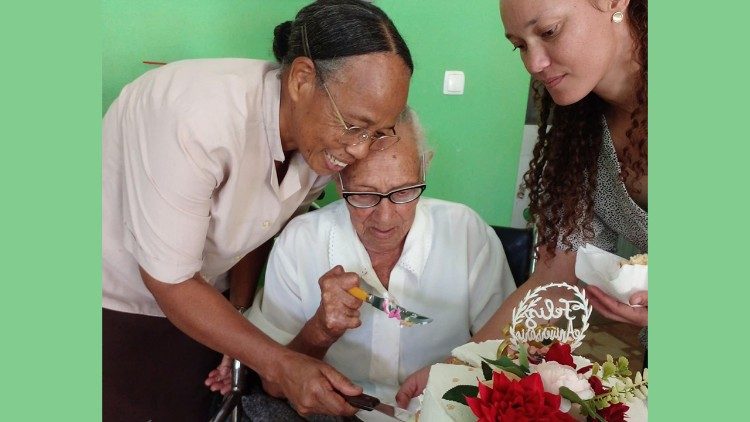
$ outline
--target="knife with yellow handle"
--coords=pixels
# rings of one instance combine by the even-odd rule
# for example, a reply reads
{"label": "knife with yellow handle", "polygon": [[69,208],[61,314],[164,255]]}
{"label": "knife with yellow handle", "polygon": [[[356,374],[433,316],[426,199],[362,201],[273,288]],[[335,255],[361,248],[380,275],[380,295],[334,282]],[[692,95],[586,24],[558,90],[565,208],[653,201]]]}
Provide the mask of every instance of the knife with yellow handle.
{"label": "knife with yellow handle", "polygon": [[401,327],[410,327],[416,325],[422,325],[430,323],[434,319],[423,316],[408,310],[398,305],[393,299],[383,298],[367,292],[358,287],[353,287],[347,291],[355,297],[368,303],[374,307],[386,313],[389,318],[394,318],[400,322]]}

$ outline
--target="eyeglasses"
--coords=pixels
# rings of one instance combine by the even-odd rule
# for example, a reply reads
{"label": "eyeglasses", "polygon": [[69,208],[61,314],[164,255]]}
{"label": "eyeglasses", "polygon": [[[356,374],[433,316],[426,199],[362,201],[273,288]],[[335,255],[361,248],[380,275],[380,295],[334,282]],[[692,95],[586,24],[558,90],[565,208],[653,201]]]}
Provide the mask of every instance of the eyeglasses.
{"label": "eyeglasses", "polygon": [[[420,197],[426,188],[426,183],[419,184],[397,189],[384,194],[376,192],[368,192],[342,191],[342,195],[347,203],[356,208],[369,208],[377,206],[383,198],[386,198],[395,204],[403,204],[411,202]],[[339,172],[338,174],[341,186],[343,191],[343,181]]]}
{"label": "eyeglasses", "polygon": [[316,76],[320,79],[322,85],[329,99],[336,116],[343,128],[342,132],[338,139],[339,143],[349,146],[356,146],[364,142],[370,141],[370,150],[379,151],[385,150],[398,142],[400,138],[396,133],[395,128],[391,128],[393,135],[389,135],[373,133],[367,129],[352,125],[348,125],[344,120],[327,86],[321,75],[316,63],[311,54],[305,25],[303,25],[302,30],[303,46],[305,55],[312,61],[316,72]]}

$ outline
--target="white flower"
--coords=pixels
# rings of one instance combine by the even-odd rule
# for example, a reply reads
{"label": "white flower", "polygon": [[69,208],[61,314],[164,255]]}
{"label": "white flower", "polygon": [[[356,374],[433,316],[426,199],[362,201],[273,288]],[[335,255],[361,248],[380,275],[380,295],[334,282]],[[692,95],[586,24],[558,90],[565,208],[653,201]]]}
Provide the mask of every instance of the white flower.
{"label": "white flower", "polygon": [[[592,365],[592,361],[584,357],[576,355],[573,355],[573,360],[577,370],[582,368],[588,366]],[[585,373],[582,375],[586,375],[591,372],[590,371],[590,370]],[[588,375],[584,378],[588,379]]]}
{"label": "white flower", "polygon": [[[545,361],[535,366],[535,372],[539,373],[543,383],[545,391],[559,396],[559,389],[564,386],[576,393],[581,399],[586,400],[594,397],[594,393],[587,380],[584,376],[577,373],[576,370],[567,365],[563,365],[554,361],[549,362]],[[570,401],[563,398],[559,409],[563,412],[569,412],[571,405]]]}

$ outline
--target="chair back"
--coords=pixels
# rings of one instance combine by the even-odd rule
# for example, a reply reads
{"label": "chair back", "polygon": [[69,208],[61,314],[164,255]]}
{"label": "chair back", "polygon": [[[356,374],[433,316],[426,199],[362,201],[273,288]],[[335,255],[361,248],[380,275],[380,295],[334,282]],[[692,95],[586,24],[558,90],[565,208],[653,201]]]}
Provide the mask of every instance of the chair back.
{"label": "chair back", "polygon": [[529,277],[533,269],[534,258],[533,253],[534,240],[533,229],[530,228],[526,229],[498,226],[491,226],[501,241],[509,266],[517,287],[524,283]]}

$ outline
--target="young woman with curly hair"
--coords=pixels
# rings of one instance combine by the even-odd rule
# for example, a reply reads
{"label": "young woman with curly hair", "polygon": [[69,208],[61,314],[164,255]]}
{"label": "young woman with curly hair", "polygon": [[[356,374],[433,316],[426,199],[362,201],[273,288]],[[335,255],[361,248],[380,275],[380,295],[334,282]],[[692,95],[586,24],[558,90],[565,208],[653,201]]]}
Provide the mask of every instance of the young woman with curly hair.
{"label": "young woman with curly hair", "polygon": [[[642,252],[647,250],[647,0],[501,0],[500,9],[507,38],[520,53],[521,59],[534,80],[540,117],[537,143],[521,189],[529,195],[531,213],[539,233],[538,262],[534,273],[504,304],[476,338],[481,339],[497,337],[501,327],[509,322],[512,309],[529,290],[551,281],[577,282],[574,269],[577,249],[587,243],[612,251],[616,246],[618,236],[623,236]],[[619,302],[594,287],[587,287],[589,298],[596,309],[609,318],[641,326],[647,325],[647,292],[639,293],[630,298],[630,306]]]}

